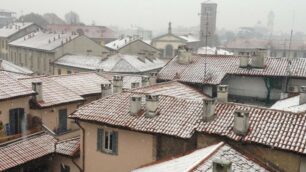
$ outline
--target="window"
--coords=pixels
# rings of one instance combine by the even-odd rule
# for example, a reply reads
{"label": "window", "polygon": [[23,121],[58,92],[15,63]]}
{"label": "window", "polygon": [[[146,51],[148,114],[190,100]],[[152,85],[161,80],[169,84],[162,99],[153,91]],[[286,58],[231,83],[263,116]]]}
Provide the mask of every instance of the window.
{"label": "window", "polygon": [[70,167],[64,164],[61,164],[61,172],[70,172]]}
{"label": "window", "polygon": [[99,128],[97,131],[97,150],[105,153],[112,154],[116,155],[117,154],[118,146],[118,133],[114,131],[111,131]]}
{"label": "window", "polygon": [[63,133],[67,131],[67,109],[63,109],[59,110],[58,114],[59,116],[58,133]]}
{"label": "window", "polygon": [[173,55],[173,49],[172,45],[167,45],[165,50],[166,56],[167,57],[172,57]]}
{"label": "window", "polygon": [[26,129],[26,122],[24,117],[25,117],[24,109],[22,108],[17,108],[15,109],[11,109],[9,112],[9,125],[7,125],[6,129],[7,135],[12,135],[21,133],[24,130],[22,129]]}
{"label": "window", "polygon": [[67,74],[71,74],[72,72],[69,70],[67,70]]}
{"label": "window", "polygon": [[58,69],[57,71],[58,75],[61,75],[61,69]]}

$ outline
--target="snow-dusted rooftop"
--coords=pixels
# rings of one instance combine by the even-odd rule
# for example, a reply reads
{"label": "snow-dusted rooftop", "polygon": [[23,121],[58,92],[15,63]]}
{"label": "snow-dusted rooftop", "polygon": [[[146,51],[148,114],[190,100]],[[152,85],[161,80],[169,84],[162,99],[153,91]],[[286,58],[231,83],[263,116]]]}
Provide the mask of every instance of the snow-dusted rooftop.
{"label": "snow-dusted rooftop", "polygon": [[197,54],[209,54],[214,55],[212,54],[223,55],[234,55],[234,53],[221,49],[217,49],[216,47],[202,47],[197,50]]}
{"label": "snow-dusted rooftop", "polygon": [[54,62],[54,64],[59,65],[61,65],[71,67],[80,68],[90,70],[102,70],[106,72],[127,73],[136,73],[149,71],[158,69],[162,68],[165,64],[165,62],[157,58],[147,58],[134,55],[119,54],[115,54],[115,55],[105,58],[105,57],[94,56],[78,55],[66,55],[61,58],[60,58]]}
{"label": "snow-dusted rooftop", "polygon": [[78,37],[78,34],[73,32],[69,33],[63,33],[47,32],[40,31],[36,32],[33,32],[8,44],[11,46],[23,47],[28,48],[42,50],[47,51],[51,51],[65,44]]}
{"label": "snow-dusted rooftop", "polygon": [[186,155],[175,158],[165,161],[157,162],[154,164],[145,166],[138,169],[132,171],[135,172],[192,172],[204,172],[212,170],[213,160],[218,159],[226,160],[232,162],[232,171],[248,171],[267,172],[268,170],[263,167],[250,159],[246,156],[237,151],[228,145],[227,145],[222,142],[205,148],[199,149]]}
{"label": "snow-dusted rooftop", "polygon": [[107,47],[115,50],[119,50],[120,49],[128,44],[137,40],[142,41],[142,40],[134,38],[130,36],[126,36],[128,37],[121,38],[111,42],[105,45]]}
{"label": "snow-dusted rooftop", "polygon": [[22,74],[30,75],[34,73],[34,72],[26,68],[22,67],[19,66],[14,64],[14,63],[4,60],[1,60],[0,58],[0,70],[4,70],[5,71],[17,73]]}
{"label": "snow-dusted rooftop", "polygon": [[190,34],[185,35],[179,36],[181,38],[185,40],[189,43],[194,42],[199,42],[200,40],[194,36]]}
{"label": "snow-dusted rooftop", "polygon": [[295,112],[295,113],[302,112],[306,112],[306,104],[300,104],[299,99],[300,101],[300,95],[299,95],[297,96],[296,96],[284,99],[277,101],[273,106],[272,104],[271,109],[281,110]]}
{"label": "snow-dusted rooftop", "polygon": [[34,23],[26,22],[15,22],[1,28],[0,29],[0,37],[8,37],[18,32],[23,29],[28,27],[32,25]]}

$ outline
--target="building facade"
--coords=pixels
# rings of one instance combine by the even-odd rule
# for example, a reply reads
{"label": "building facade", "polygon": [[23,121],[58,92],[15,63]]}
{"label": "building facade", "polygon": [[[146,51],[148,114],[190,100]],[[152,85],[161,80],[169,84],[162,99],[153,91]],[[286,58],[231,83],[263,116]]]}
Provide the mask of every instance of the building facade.
{"label": "building facade", "polygon": [[202,46],[208,47],[207,46],[211,47],[215,46],[215,36],[216,28],[217,10],[217,4],[209,1],[208,1],[201,4],[201,9],[200,28],[200,39]]}

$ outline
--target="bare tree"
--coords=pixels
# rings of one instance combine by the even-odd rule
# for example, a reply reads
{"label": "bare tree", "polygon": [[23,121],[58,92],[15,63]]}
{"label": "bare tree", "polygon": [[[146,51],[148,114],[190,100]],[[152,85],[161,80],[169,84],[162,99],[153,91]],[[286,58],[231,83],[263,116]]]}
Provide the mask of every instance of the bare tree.
{"label": "bare tree", "polygon": [[78,14],[75,12],[72,11],[66,14],[65,15],[65,19],[68,24],[79,24],[80,23],[80,19]]}

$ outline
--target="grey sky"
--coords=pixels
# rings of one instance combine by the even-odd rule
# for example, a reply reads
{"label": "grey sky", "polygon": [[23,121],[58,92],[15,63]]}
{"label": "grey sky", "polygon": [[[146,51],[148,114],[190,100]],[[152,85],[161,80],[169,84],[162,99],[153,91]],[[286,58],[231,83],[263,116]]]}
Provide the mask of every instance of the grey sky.
{"label": "grey sky", "polygon": [[[80,16],[82,21],[87,24],[91,24],[93,20],[100,25],[114,25],[126,27],[133,25],[141,26],[147,29],[158,30],[163,29],[166,31],[168,21],[172,21],[174,26],[195,26],[199,25],[199,20],[200,4],[204,0],[47,0],[1,0],[1,8],[15,11],[19,13],[23,10],[23,13],[34,12],[42,14],[48,12],[53,12],[57,14],[62,18],[66,12],[71,10],[77,12]],[[225,28],[232,29],[236,29],[241,26],[252,26],[259,20],[266,25],[268,12],[273,10],[275,14],[275,30],[280,31],[289,32],[293,22],[294,17],[294,31],[306,31],[306,14],[305,10],[306,4],[306,0],[215,0],[218,4],[218,18],[217,25],[218,29]]]}

